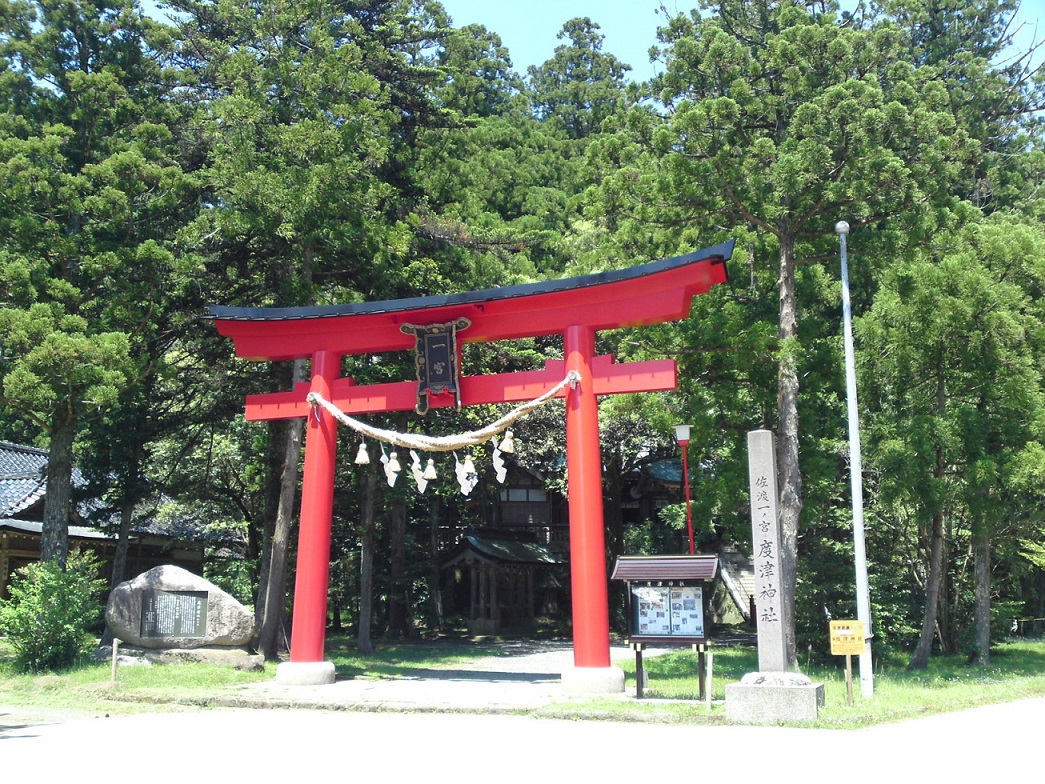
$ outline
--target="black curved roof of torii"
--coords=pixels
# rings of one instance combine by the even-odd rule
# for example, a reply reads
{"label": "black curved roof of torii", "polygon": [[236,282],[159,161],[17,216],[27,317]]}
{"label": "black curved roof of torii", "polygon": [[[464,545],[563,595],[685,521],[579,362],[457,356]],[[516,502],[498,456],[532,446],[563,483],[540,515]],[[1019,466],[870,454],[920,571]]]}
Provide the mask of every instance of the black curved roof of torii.
{"label": "black curved roof of torii", "polygon": [[458,337],[465,344],[556,334],[575,327],[596,331],[640,326],[684,319],[689,315],[691,299],[729,280],[725,261],[732,255],[733,241],[680,256],[622,269],[570,278],[454,294],[340,305],[287,308],[243,308],[211,306],[211,315],[220,334],[233,339],[237,356],[254,361],[275,361],[311,357],[319,352],[346,355],[415,349],[416,336],[408,326],[444,324],[466,318],[468,324]]}
{"label": "black curved roof of torii", "polygon": [[723,263],[731,257],[736,241],[730,240],[718,245],[679,256],[621,269],[567,278],[445,295],[435,295],[391,300],[333,305],[277,308],[258,308],[209,305],[209,314],[213,319],[228,321],[272,321],[314,319],[417,311],[527,297],[537,295],[578,290],[601,285],[626,282],[683,267],[698,261],[717,259]]}

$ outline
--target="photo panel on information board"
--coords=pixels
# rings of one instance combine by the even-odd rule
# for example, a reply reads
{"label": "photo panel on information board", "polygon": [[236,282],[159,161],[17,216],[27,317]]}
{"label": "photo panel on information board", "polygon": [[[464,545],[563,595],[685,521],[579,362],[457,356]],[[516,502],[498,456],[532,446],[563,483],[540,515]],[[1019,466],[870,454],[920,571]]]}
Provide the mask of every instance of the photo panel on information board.
{"label": "photo panel on information board", "polygon": [[705,637],[702,586],[678,585],[647,585],[631,584],[632,629],[635,636],[665,637]]}

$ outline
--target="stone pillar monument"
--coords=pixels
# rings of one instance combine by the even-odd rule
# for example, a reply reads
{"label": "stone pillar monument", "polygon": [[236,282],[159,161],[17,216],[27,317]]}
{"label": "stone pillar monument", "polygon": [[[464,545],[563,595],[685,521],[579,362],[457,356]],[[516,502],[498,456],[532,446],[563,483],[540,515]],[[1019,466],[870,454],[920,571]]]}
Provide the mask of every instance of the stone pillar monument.
{"label": "stone pillar monument", "polygon": [[816,719],[824,698],[824,684],[813,684],[809,678],[799,673],[788,672],[785,627],[790,621],[781,593],[781,537],[778,513],[777,474],[775,456],[775,437],[771,431],[759,430],[748,433],[750,498],[752,522],[752,545],[756,584],[755,607],[758,637],[759,672],[746,674],[739,684],[729,684],[726,689],[727,718],[737,722],[764,724],[811,721]]}
{"label": "stone pillar monument", "polygon": [[750,498],[753,537],[752,544],[756,589],[755,600],[758,636],[759,672],[787,672],[787,651],[785,629],[787,624],[786,609],[781,601],[781,536],[778,514],[778,497],[775,455],[775,441],[772,431],[761,430],[748,433]]}

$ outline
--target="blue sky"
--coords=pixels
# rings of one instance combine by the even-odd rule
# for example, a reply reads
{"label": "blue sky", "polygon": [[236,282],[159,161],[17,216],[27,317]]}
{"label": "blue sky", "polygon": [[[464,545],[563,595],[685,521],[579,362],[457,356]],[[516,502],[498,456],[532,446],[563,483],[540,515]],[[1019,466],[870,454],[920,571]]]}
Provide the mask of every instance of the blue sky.
{"label": "blue sky", "polygon": [[[516,71],[525,75],[527,66],[539,64],[550,58],[556,46],[563,42],[556,37],[564,22],[576,17],[586,16],[599,25],[604,36],[603,51],[632,66],[630,77],[637,81],[650,79],[660,66],[649,62],[648,49],[657,44],[656,31],[665,18],[657,11],[662,5],[673,15],[696,6],[695,0],[440,0],[457,28],[475,22],[500,35],[511,56]],[[1045,37],[1045,22],[1045,0],[1023,0],[1018,20],[1025,22],[1021,37],[1027,42]],[[855,5],[854,0],[842,0],[843,8]],[[1036,61],[1041,62],[1044,53],[1040,53]]]}
{"label": "blue sky", "polygon": [[[656,29],[664,23],[662,6],[672,15],[689,10],[697,4],[695,0],[440,0],[457,27],[476,22],[500,36],[510,53],[515,70],[524,76],[528,66],[540,64],[551,57],[556,46],[564,42],[556,38],[564,23],[572,18],[587,16],[599,25],[604,38],[603,50],[632,67],[630,78],[643,82],[658,73],[659,64],[649,62],[648,49],[657,44]],[[1019,45],[1028,46],[1032,41],[1045,39],[1045,0],[1022,0],[1018,21],[1023,23]],[[143,9],[154,14],[157,0],[142,0]],[[852,7],[856,0],[842,0],[843,7]],[[1038,53],[1037,63],[1045,59],[1044,51]]]}
{"label": "blue sky", "polygon": [[672,0],[519,0],[440,0],[452,18],[455,28],[477,22],[500,36],[509,50],[515,70],[525,76],[527,66],[540,64],[551,57],[556,46],[564,42],[556,38],[565,22],[573,18],[586,16],[599,25],[604,36],[603,51],[611,54],[632,67],[631,78],[639,82],[653,77],[658,66],[649,62],[648,49],[657,44],[656,31],[664,20],[657,10],[663,5],[673,13],[677,10],[687,10],[694,4]]}

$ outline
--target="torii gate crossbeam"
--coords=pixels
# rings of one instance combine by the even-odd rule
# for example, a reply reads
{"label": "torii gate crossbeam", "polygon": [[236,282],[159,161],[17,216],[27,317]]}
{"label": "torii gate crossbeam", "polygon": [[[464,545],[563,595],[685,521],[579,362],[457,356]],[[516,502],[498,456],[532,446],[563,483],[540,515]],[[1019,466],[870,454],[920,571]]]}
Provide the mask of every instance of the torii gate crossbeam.
{"label": "torii gate crossbeam", "polygon": [[[308,417],[290,663],[308,674],[276,677],[287,682],[333,682],[333,666],[323,663],[336,448],[336,421],[323,409],[314,410],[305,400],[309,392],[317,393],[350,415],[412,409],[417,400],[418,381],[360,386],[341,375],[341,359],[347,355],[412,349],[415,339],[400,328],[408,324],[438,324],[466,318],[470,325],[458,336],[463,343],[562,334],[565,359],[547,363],[545,370],[461,378],[461,405],[529,401],[551,389],[570,371],[579,372],[580,382],[558,394],[566,398],[566,428],[575,667],[582,674],[610,669],[608,604],[597,401],[598,395],[673,389],[677,384],[674,360],[618,364],[609,356],[594,356],[597,331],[686,319],[692,298],[727,280],[726,265],[733,249],[733,241],[712,248],[627,269],[555,281],[459,294],[340,306],[254,309],[211,306],[210,311],[220,333],[233,339],[237,356],[258,361],[311,359],[311,380],[287,392],[249,396],[246,408],[247,419],[265,420]],[[431,406],[451,405],[449,396],[431,397]]]}

